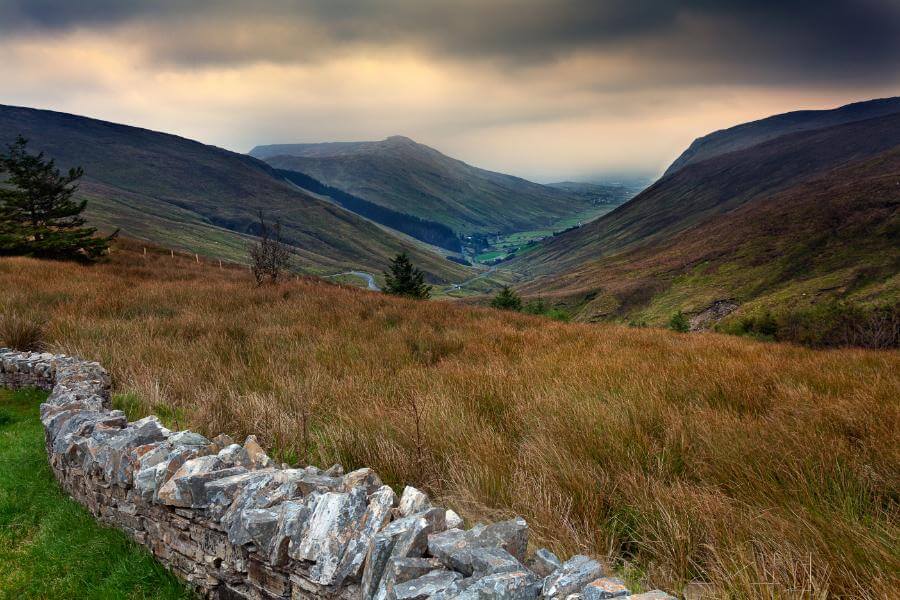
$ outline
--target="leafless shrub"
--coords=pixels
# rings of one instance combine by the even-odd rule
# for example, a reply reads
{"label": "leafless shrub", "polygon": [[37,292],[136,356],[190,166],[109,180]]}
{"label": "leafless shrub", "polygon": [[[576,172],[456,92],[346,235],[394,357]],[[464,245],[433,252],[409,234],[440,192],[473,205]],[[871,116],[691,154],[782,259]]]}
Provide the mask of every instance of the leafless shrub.
{"label": "leafless shrub", "polygon": [[251,261],[251,269],[257,284],[261,286],[264,282],[277,283],[288,266],[290,255],[290,249],[282,240],[280,221],[276,220],[273,225],[269,225],[260,211],[257,226],[258,241],[249,246],[248,251]]}

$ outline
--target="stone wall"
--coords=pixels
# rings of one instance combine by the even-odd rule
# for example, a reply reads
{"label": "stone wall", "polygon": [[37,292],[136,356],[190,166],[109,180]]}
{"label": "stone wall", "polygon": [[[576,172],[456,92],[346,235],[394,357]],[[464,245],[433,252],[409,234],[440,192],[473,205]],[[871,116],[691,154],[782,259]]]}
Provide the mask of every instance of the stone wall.
{"label": "stone wall", "polygon": [[[528,526],[522,518],[465,529],[455,512],[433,506],[425,494],[408,486],[399,497],[368,468],[345,474],[338,465],[328,469],[276,467],[252,435],[240,445],[224,434],[211,440],[191,431],[169,431],[153,416],[129,423],[122,412],[110,409],[110,377],[99,364],[59,355],[0,350],[0,386],[15,388],[33,386],[51,391],[40,410],[50,465],[61,486],[101,521],[121,529],[152,552],[164,564],[207,598],[267,599],[336,598],[375,600],[476,599],[484,598],[584,600],[630,596],[623,581],[606,576],[600,562],[578,555],[563,563],[545,548],[529,554]],[[669,598],[660,591],[631,596],[643,600]]]}

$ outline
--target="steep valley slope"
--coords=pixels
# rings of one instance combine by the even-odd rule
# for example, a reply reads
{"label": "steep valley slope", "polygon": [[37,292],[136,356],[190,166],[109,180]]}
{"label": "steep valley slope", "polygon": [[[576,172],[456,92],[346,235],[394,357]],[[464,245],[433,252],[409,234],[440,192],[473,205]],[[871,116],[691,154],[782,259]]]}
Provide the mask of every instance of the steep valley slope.
{"label": "steep valley slope", "polygon": [[374,224],[331,203],[297,190],[260,160],[176,136],[58,112],[0,105],[0,145],[10,143],[19,133],[28,139],[30,152],[43,151],[63,168],[82,166],[86,173],[78,193],[89,199],[89,221],[106,229],[120,228],[126,235],[236,261],[243,261],[247,242],[253,233],[259,210],[270,220],[280,220],[285,238],[296,250],[296,265],[306,272],[325,273],[354,269],[381,272],[394,254],[406,250],[434,282],[462,281],[469,275],[467,269],[406,240],[399,239]]}
{"label": "steep valley slope", "polygon": [[829,298],[885,303],[896,302],[900,296],[900,106],[896,113],[848,123],[786,133],[752,146],[688,164],[663,177],[632,200],[589,225],[552,238],[536,250],[511,262],[510,267],[526,274],[521,289],[527,295],[545,295],[574,308],[581,319],[611,319],[663,323],[678,309],[695,314],[724,299],[748,313],[758,308],[803,306]]}

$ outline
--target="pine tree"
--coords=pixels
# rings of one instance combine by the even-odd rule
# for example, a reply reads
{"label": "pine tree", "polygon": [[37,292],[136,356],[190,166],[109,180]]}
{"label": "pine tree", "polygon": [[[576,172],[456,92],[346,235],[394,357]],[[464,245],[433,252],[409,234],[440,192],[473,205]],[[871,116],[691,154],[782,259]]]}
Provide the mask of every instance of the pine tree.
{"label": "pine tree", "polygon": [[81,167],[70,169],[66,175],[62,175],[53,160],[46,160],[43,153],[32,155],[27,152],[27,141],[19,135],[15,142],[8,146],[8,153],[0,156],[0,174],[6,174],[5,180],[0,181],[0,254],[20,254],[52,258],[95,258],[105,253],[114,234],[107,237],[95,237],[96,228],[84,227],[85,221],[81,215],[87,204],[86,200],[74,200],[73,196],[77,189],[77,181],[84,175]]}
{"label": "pine tree", "polygon": [[429,299],[432,286],[424,284],[424,273],[413,266],[406,252],[396,255],[392,261],[388,272],[384,272],[386,280],[385,292],[390,294],[410,297],[420,299]]}
{"label": "pine tree", "polygon": [[491,300],[491,307],[498,309],[516,311],[522,311],[522,303],[521,299],[517,293],[507,286],[503,286],[502,290]]}
{"label": "pine tree", "polygon": [[690,331],[690,324],[688,318],[681,310],[671,316],[669,324],[670,329],[682,333],[686,333]]}

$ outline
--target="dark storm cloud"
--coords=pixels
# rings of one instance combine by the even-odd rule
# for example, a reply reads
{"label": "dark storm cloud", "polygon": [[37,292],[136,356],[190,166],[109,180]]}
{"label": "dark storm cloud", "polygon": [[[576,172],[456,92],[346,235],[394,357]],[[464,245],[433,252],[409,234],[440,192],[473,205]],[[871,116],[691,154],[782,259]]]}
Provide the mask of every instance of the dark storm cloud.
{"label": "dark storm cloud", "polygon": [[0,0],[0,31],[37,34],[78,28],[99,29],[126,26],[138,28],[135,41],[158,60],[187,65],[248,63],[254,61],[313,62],[354,46],[407,45],[441,57],[463,60],[491,60],[515,67],[539,65],[576,53],[617,52],[634,58],[636,71],[673,69],[673,76],[699,82],[724,79],[751,83],[797,81],[873,81],[900,74],[900,0],[789,0],[770,2],[755,0],[481,0],[274,0],[266,2],[227,0],[78,0]]}

